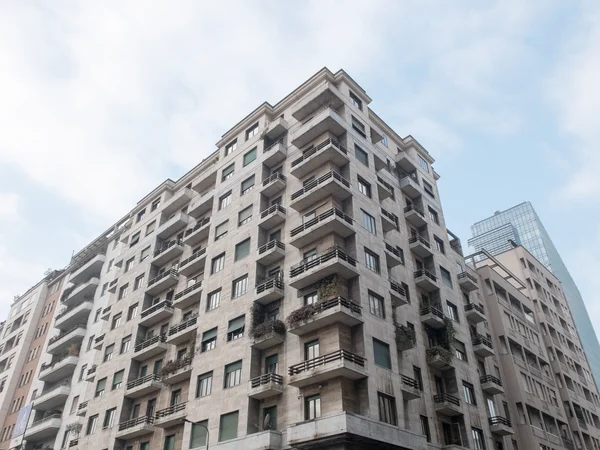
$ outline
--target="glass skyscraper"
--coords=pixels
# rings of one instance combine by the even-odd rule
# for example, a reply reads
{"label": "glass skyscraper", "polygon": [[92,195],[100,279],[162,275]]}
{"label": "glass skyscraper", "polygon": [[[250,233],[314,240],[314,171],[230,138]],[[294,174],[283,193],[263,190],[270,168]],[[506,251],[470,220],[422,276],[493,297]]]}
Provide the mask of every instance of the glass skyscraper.
{"label": "glass skyscraper", "polygon": [[496,255],[512,248],[511,240],[524,247],[561,280],[578,331],[597,384],[600,389],[600,346],[582,297],[576,285],[562,259],[530,202],[525,202],[501,212],[497,211],[492,216],[476,223],[471,227],[472,238],[468,240],[469,246],[476,251],[484,249],[490,253]]}

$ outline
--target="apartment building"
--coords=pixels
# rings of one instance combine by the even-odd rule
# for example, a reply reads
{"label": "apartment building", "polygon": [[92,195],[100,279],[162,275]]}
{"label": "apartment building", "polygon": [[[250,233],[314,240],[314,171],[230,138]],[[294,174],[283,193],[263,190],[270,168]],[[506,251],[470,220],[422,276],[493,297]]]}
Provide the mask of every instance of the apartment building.
{"label": "apartment building", "polygon": [[50,271],[44,278],[24,294],[15,298],[1,332],[0,347],[0,448],[11,448],[19,444],[22,439],[22,433],[15,431],[17,420],[22,409],[27,406],[27,400],[33,382],[36,377],[40,358],[45,350],[45,344],[52,326],[51,322],[58,302],[58,295],[61,285],[61,271]]}

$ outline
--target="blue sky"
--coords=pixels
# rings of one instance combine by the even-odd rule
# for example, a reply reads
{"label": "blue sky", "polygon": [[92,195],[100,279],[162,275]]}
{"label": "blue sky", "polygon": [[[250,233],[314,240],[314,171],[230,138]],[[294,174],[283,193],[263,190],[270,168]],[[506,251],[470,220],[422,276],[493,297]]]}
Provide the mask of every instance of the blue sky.
{"label": "blue sky", "polygon": [[600,315],[600,173],[600,87],[600,7],[598,3],[548,0],[460,1],[253,1],[198,2],[182,0],[176,3],[131,1],[83,2],[8,1],[0,3],[0,242],[0,317],[4,317],[14,294],[22,293],[48,269],[66,266],[70,256],[123,215],[139,199],[167,177],[176,179],[212,151],[221,134],[264,100],[274,103],[325,65],[334,71],[343,68],[375,99],[370,106],[401,135],[413,134],[435,157],[447,224],[466,244],[470,223],[525,200],[532,201],[583,293],[592,317]]}

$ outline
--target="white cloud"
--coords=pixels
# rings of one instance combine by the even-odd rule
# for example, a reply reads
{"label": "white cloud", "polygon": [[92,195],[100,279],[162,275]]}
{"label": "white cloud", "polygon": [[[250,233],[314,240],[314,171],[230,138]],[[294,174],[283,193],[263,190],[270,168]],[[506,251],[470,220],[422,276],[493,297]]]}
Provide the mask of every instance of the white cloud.
{"label": "white cloud", "polygon": [[14,221],[20,218],[19,208],[21,199],[19,195],[15,193],[0,193],[0,222],[7,221]]}

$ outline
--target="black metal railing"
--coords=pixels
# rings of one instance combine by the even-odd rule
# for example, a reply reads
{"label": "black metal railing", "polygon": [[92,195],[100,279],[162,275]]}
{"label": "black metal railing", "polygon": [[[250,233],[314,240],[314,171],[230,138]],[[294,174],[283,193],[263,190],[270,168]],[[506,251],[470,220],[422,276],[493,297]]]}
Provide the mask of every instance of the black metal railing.
{"label": "black metal railing", "polygon": [[194,315],[194,317],[189,318],[186,320],[175,326],[171,327],[168,331],[168,336],[172,336],[184,330],[197,324],[198,317]]}
{"label": "black metal railing", "polygon": [[491,375],[485,375],[480,377],[480,383],[482,384],[490,382],[499,386],[502,386],[502,383],[500,379]]}
{"label": "black metal railing", "polygon": [[277,180],[281,180],[285,183],[286,182],[286,178],[283,174],[279,172],[275,172],[269,176],[265,179],[264,179],[262,184],[263,186],[264,187],[273,182]]}
{"label": "black metal railing", "polygon": [[285,244],[282,242],[278,240],[272,240],[258,248],[258,253],[259,255],[266,252],[267,251],[276,248],[281,248],[279,249],[285,250]]}
{"label": "black metal railing", "polygon": [[[353,313],[358,315],[362,315],[362,308],[359,304],[339,296],[328,300],[322,301],[312,304],[312,312],[311,316],[315,316],[324,311],[340,306],[344,307],[348,309]],[[293,315],[295,311],[291,313]]]}
{"label": "black metal railing", "polygon": [[460,402],[459,398],[456,397],[447,393],[441,393],[443,394],[438,394],[434,395],[433,399],[435,404],[444,403],[446,402],[452,404],[456,406],[460,406]]}
{"label": "black metal railing", "polygon": [[474,336],[472,340],[472,345],[476,346],[481,344],[489,348],[493,348],[492,343],[492,341],[485,336],[479,334],[475,336]]}
{"label": "black metal railing", "polygon": [[431,306],[426,306],[421,308],[419,313],[423,316],[424,315],[431,314],[440,318],[440,319],[444,319],[444,314],[441,308],[439,308],[436,306],[429,305]]}
{"label": "black metal railing", "polygon": [[336,180],[348,188],[350,187],[350,182],[343,177],[338,173],[332,170],[317,179],[311,181],[304,184],[303,188],[297,191],[291,195],[291,200],[293,201],[316,188],[321,184],[328,182],[332,179]]}
{"label": "black metal railing", "polygon": [[161,377],[155,374],[151,374],[128,382],[126,386],[126,389],[132,389],[139,386],[149,382],[155,381],[159,382],[161,381]]}
{"label": "black metal railing", "polygon": [[422,217],[425,218],[425,213],[420,209],[413,204],[410,204],[404,208],[404,212],[405,214],[411,212],[409,211],[413,211]]}
{"label": "black metal railing", "polygon": [[260,386],[272,383],[280,385],[283,385],[283,376],[273,373],[267,373],[262,375],[261,375],[251,379],[250,382],[251,388],[256,388]]}
{"label": "black metal railing", "polygon": [[423,276],[435,282],[437,282],[437,276],[434,274],[425,269],[421,269],[414,272],[414,277],[417,278],[423,277]]}
{"label": "black metal railing", "polygon": [[207,217],[196,223],[195,227],[190,228],[185,231],[185,237],[186,237],[192,234],[201,228],[210,223],[210,219],[211,218]]}
{"label": "black metal railing", "polygon": [[88,406],[89,402],[90,401],[84,401],[78,405],[78,411],[84,410]]}
{"label": "black metal railing", "polygon": [[419,235],[416,235],[409,238],[409,244],[420,243],[426,247],[429,248],[431,248],[431,246],[430,242],[426,239]]}
{"label": "black metal railing", "polygon": [[460,281],[463,279],[467,279],[471,281],[476,284],[477,284],[477,278],[473,275],[470,273],[466,271],[462,272],[457,275],[457,279]]}
{"label": "black metal railing", "polygon": [[394,190],[393,186],[386,181],[381,177],[378,174],[377,179],[377,181],[383,185],[392,195],[394,194]]}
{"label": "black metal railing", "polygon": [[500,416],[493,416],[488,419],[489,423],[490,426],[497,425],[504,425],[510,427],[512,427],[511,421],[504,417]]}
{"label": "black metal railing", "polygon": [[398,226],[398,217],[394,214],[386,210],[382,207],[381,210],[381,214],[385,217],[392,221],[395,225],[397,229]]}
{"label": "black metal railing", "polygon": [[334,258],[338,258],[353,266],[356,266],[356,260],[347,254],[344,249],[337,247],[331,247],[315,257],[305,259],[290,268],[290,277],[295,277]]}
{"label": "black metal railing", "polygon": [[309,229],[317,224],[330,218],[331,217],[336,217],[346,222],[351,225],[353,224],[353,218],[342,211],[336,208],[331,208],[312,219],[308,220],[301,225],[295,228],[290,231],[290,236],[293,237]]}
{"label": "black metal railing", "polygon": [[171,275],[176,276],[178,276],[178,270],[174,268],[170,268],[172,269],[165,271],[153,278],[148,281],[148,287],[149,287],[161,280]]}
{"label": "black metal railing", "polygon": [[92,365],[87,371],[87,375],[89,376],[96,373],[97,367],[97,365]]}
{"label": "black metal railing", "polygon": [[105,334],[103,334],[99,336],[94,339],[94,344],[98,344],[102,342],[103,342],[104,338],[105,338]]}
{"label": "black metal railing", "polygon": [[260,218],[263,219],[274,213],[279,212],[286,214],[286,211],[284,207],[279,204],[274,204],[269,207],[261,212],[260,214]]}
{"label": "black metal railing", "polygon": [[174,239],[166,243],[164,243],[155,250],[154,255],[155,257],[165,252],[169,249],[177,245],[182,246],[183,244],[182,240],[178,239]]}
{"label": "black metal railing", "polygon": [[398,283],[392,280],[389,280],[390,285],[390,289],[398,294],[403,297],[406,297],[406,292],[404,288]]}
{"label": "black metal railing", "polygon": [[155,414],[155,419],[158,420],[162,418],[167,417],[178,412],[184,411],[186,408],[186,402],[183,402],[158,411]]}
{"label": "black metal railing", "polygon": [[202,282],[201,281],[197,281],[192,285],[175,294],[173,298],[173,301],[177,301],[177,300],[194,291],[202,286]]}
{"label": "black metal railing", "polygon": [[141,318],[144,318],[156,312],[167,308],[171,308],[173,303],[169,300],[164,300],[159,302],[147,308],[141,312]]}
{"label": "black metal railing", "polygon": [[421,389],[420,382],[417,380],[407,376],[403,375],[401,375],[401,380],[402,384],[406,385],[415,389],[419,390]]}
{"label": "black metal railing", "polygon": [[[188,367],[192,364],[193,356],[186,356],[181,358],[174,361],[169,361],[162,369],[163,373],[162,377],[163,379],[167,378],[172,374],[176,372],[182,368]],[[167,372],[165,370],[168,368]]]}
{"label": "black metal railing", "polygon": [[126,429],[132,428],[139,425],[149,424],[153,424],[154,420],[155,419],[151,416],[141,416],[134,419],[131,419],[124,422],[121,422],[118,427],[118,431],[122,431]]}
{"label": "black metal railing", "polygon": [[134,352],[138,352],[152,346],[162,342],[166,342],[166,335],[164,334],[160,334],[162,335],[157,335],[140,343],[135,346],[134,351]]}
{"label": "black metal railing", "polygon": [[483,306],[475,303],[469,303],[464,306],[465,313],[466,312],[473,310],[480,312],[481,314],[485,314]]}
{"label": "black metal railing", "polygon": [[266,291],[271,289],[276,288],[283,290],[284,286],[283,280],[278,276],[274,277],[268,279],[257,281],[256,288],[256,294],[260,294]]}
{"label": "black metal railing", "polygon": [[191,264],[194,261],[202,257],[202,256],[206,254],[206,247],[205,247],[198,250],[190,256],[180,262],[179,267],[180,270]]}
{"label": "black metal railing", "polygon": [[331,144],[334,148],[335,147],[343,153],[347,154],[346,148],[341,145],[336,139],[329,138],[319,144],[308,149],[303,152],[302,156],[292,162],[291,168],[296,166],[317,153],[321,151]]}
{"label": "black metal railing", "polygon": [[386,242],[385,243],[385,249],[393,254],[404,263],[403,256],[401,252],[398,248],[393,246],[390,244]]}
{"label": "black metal railing", "polygon": [[365,366],[366,359],[362,357],[345,350],[339,350],[334,352],[308,360],[302,362],[298,364],[289,367],[288,375],[296,375],[306,371],[308,371],[335,361],[348,361],[363,367]]}

